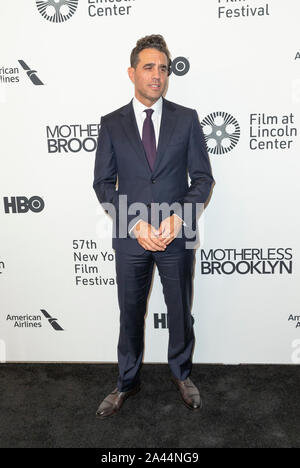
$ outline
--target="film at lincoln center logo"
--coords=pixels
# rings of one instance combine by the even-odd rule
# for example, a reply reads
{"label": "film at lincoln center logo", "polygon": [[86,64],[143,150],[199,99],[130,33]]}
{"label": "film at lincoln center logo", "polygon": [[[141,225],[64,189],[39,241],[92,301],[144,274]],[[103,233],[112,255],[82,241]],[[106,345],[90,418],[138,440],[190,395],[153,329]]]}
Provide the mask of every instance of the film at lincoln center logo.
{"label": "film at lincoln center logo", "polygon": [[203,119],[201,123],[208,151],[210,153],[219,155],[230,152],[238,143],[240,136],[240,127],[236,119],[228,113],[219,111],[210,114]]}
{"label": "film at lincoln center logo", "polygon": [[44,18],[51,22],[59,23],[64,22],[71,18],[76,11],[78,4],[78,0],[36,0],[36,4],[39,12]]}

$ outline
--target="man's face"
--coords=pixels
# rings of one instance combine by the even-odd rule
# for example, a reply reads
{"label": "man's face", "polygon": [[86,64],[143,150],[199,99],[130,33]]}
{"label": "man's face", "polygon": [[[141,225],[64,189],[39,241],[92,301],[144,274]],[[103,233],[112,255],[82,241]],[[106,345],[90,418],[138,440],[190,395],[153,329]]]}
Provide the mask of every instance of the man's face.
{"label": "man's face", "polygon": [[135,97],[146,106],[149,107],[153,105],[162,95],[166,87],[168,78],[168,60],[166,55],[158,50],[150,48],[142,50],[139,54],[139,61],[136,69],[130,67],[128,70],[129,77],[135,86]]}

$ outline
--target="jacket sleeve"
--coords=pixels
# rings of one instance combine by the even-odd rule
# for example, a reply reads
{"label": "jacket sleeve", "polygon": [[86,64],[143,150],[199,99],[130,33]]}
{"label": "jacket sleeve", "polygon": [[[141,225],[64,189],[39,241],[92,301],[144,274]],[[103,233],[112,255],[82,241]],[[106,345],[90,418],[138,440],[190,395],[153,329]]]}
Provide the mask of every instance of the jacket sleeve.
{"label": "jacket sleeve", "polygon": [[98,138],[95,163],[93,187],[100,203],[111,203],[117,211],[118,205],[118,191],[116,190],[117,174],[117,166],[116,159],[112,143],[110,137],[105,120],[102,116],[101,121],[101,126]]}
{"label": "jacket sleeve", "polygon": [[[183,218],[184,222],[194,225],[198,214],[202,211],[203,204],[207,201],[214,181],[212,174],[208,153],[201,125],[196,111],[194,109],[193,114],[189,140],[188,155],[188,173],[191,180],[190,185],[188,190],[181,200],[177,200],[181,206],[182,210],[174,211],[174,214],[177,214]],[[192,219],[190,219],[185,215],[184,204],[191,204]]]}

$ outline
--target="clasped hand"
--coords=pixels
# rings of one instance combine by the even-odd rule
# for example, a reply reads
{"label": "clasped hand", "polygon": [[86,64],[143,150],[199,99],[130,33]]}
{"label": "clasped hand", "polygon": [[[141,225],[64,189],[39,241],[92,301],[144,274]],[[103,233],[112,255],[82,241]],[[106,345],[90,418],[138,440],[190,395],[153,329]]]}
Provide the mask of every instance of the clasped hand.
{"label": "clasped hand", "polygon": [[136,238],[139,243],[145,250],[156,251],[162,251],[166,250],[167,246],[174,240],[179,232],[183,222],[178,216],[172,215],[161,222],[159,229],[155,229],[152,225],[142,220],[137,224],[133,230]]}

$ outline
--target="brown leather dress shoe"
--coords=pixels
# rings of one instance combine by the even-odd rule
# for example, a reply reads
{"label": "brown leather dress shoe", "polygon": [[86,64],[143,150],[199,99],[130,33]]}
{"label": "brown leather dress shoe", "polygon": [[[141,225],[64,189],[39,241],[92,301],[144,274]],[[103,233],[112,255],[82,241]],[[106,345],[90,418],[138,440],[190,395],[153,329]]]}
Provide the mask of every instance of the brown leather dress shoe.
{"label": "brown leather dress shoe", "polygon": [[139,384],[129,391],[121,392],[116,388],[102,401],[99,407],[96,412],[96,416],[99,418],[104,418],[116,414],[121,408],[124,402],[128,397],[133,395],[137,393],[140,389],[140,384]]}
{"label": "brown leather dress shoe", "polygon": [[182,381],[173,377],[172,376],[172,380],[175,384],[181,395],[183,401],[186,406],[191,409],[200,409],[202,406],[202,402],[198,388],[194,385],[190,378],[188,378]]}

